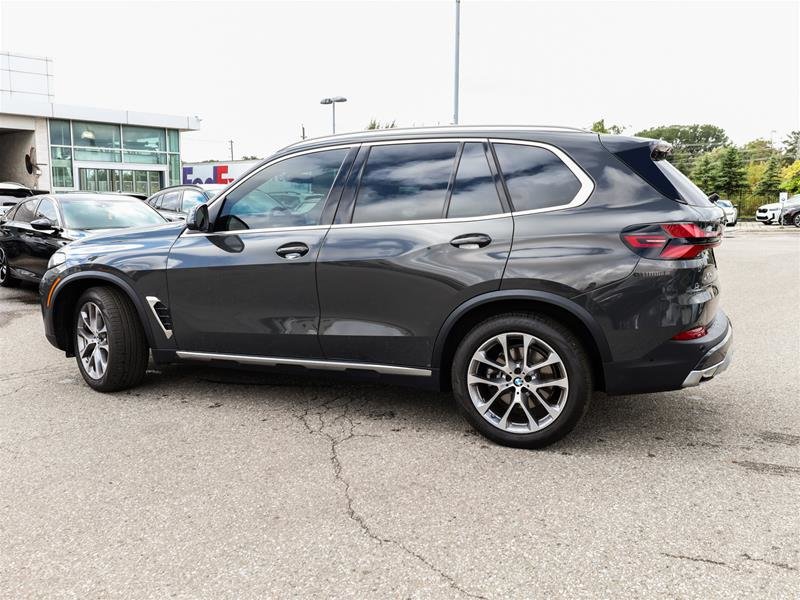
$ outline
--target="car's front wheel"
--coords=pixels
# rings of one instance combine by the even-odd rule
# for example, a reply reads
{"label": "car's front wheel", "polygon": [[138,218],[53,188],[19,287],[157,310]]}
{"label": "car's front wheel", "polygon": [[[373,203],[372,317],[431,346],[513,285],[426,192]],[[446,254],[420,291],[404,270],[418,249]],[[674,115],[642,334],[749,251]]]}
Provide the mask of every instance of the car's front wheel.
{"label": "car's front wheel", "polygon": [[149,348],[135,309],[129,298],[117,289],[109,287],[95,287],[87,289],[78,300],[74,317],[74,347],[77,364],[86,383],[95,390],[103,392],[113,392],[134,386],[141,381],[145,373],[149,357]]}
{"label": "car's front wheel", "polygon": [[800,212],[799,212],[794,216],[793,221],[792,221],[795,227],[800,228]]}
{"label": "car's front wheel", "polygon": [[15,287],[19,282],[11,276],[6,254],[4,249],[0,247],[0,287]]}
{"label": "car's front wheel", "polygon": [[452,385],[459,408],[470,423],[485,436],[499,444],[524,448],[539,448],[555,442],[574,428],[588,407],[592,391],[592,371],[586,352],[577,337],[567,328],[549,318],[525,313],[498,315],[477,325],[463,338],[456,351],[452,368]]}

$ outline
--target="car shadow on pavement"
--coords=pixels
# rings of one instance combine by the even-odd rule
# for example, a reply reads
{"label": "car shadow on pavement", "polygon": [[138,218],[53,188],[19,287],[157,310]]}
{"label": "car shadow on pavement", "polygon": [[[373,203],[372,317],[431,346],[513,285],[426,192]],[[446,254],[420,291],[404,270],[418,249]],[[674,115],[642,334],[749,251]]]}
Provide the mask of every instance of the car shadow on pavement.
{"label": "car shadow on pavement", "polygon": [[[348,418],[355,426],[373,432],[413,430],[422,433],[453,434],[486,442],[460,416],[451,394],[394,385],[351,381],[323,376],[295,375],[181,365],[150,368],[142,392],[160,390],[166,399],[176,393],[190,402],[197,398],[214,398],[208,408],[258,406],[286,412],[330,410],[346,407]],[[546,450],[565,454],[595,452],[630,452],[632,448],[641,448],[644,456],[655,457],[658,449],[690,448],[694,451],[716,451],[722,444],[723,418],[696,393],[678,392],[613,397],[597,392],[583,420],[571,434]]]}

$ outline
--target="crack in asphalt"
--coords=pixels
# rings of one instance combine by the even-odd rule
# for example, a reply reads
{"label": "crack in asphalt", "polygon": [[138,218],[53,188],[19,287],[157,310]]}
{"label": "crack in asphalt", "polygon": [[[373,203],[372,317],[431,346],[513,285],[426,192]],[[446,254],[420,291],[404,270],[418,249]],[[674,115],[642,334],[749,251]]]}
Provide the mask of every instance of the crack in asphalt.
{"label": "crack in asphalt", "polygon": [[[421,554],[411,549],[400,541],[383,536],[375,531],[355,508],[352,486],[343,473],[343,467],[338,448],[344,443],[358,437],[379,437],[355,432],[355,424],[350,415],[351,410],[357,402],[357,408],[362,408],[369,402],[365,398],[356,398],[347,400],[340,406],[335,405],[344,398],[337,396],[319,405],[313,406],[318,397],[314,395],[302,413],[296,416],[309,434],[326,439],[330,446],[330,458],[335,480],[342,485],[345,498],[347,515],[369,538],[381,544],[393,545],[420,562],[447,582],[449,586],[464,596],[481,600],[486,600],[485,596],[470,592],[461,585],[450,575],[440,569]],[[330,432],[331,427],[341,426],[342,435],[338,436]],[[342,409],[337,412],[332,420],[326,419],[326,415],[338,408]],[[321,409],[314,413],[313,408]]]}
{"label": "crack in asphalt", "polygon": [[701,557],[694,557],[685,555],[681,555],[666,553],[660,553],[667,557],[678,559],[704,563],[728,567],[727,563]]}
{"label": "crack in asphalt", "polygon": [[764,559],[751,556],[744,552],[741,556],[747,560],[763,563],[768,565],[777,567],[783,569],[793,571],[798,571],[797,567],[794,567],[786,563],[775,562]]}

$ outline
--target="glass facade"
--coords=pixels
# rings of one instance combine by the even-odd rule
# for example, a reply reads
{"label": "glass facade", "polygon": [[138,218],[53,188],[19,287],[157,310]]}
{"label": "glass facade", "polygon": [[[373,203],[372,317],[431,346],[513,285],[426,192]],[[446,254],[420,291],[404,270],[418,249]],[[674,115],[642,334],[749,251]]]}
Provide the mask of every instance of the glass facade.
{"label": "glass facade", "polygon": [[[151,127],[50,119],[49,123],[50,135],[52,188],[75,188],[74,166],[78,167],[78,188],[84,190],[107,191],[126,191],[142,193],[152,193],[163,186],[180,184],[180,136],[178,130]],[[118,163],[120,168],[109,165],[109,169],[84,167],[81,162],[96,162]],[[167,165],[167,172],[155,171],[144,165]],[[122,164],[130,164],[130,168],[121,168]]]}
{"label": "glass facade", "polygon": [[110,192],[132,192],[149,195],[154,193],[163,187],[162,171],[89,168],[80,167],[78,171],[79,175],[79,189],[87,191]]}

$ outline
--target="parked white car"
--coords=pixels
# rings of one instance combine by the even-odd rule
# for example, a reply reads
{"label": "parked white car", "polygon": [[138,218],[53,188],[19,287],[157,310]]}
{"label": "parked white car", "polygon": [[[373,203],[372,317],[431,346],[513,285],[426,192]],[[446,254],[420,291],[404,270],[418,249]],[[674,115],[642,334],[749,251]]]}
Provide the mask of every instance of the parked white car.
{"label": "parked white car", "polygon": [[729,200],[723,199],[718,199],[714,202],[718,207],[722,209],[725,215],[725,221],[727,226],[733,226],[737,223],[738,219],[738,210]]}
{"label": "parked white car", "polygon": [[[756,220],[768,224],[777,224],[781,208],[781,203],[771,203],[759,207],[756,212]],[[784,204],[784,211],[800,206],[800,194],[798,194],[787,199],[787,200]]]}

